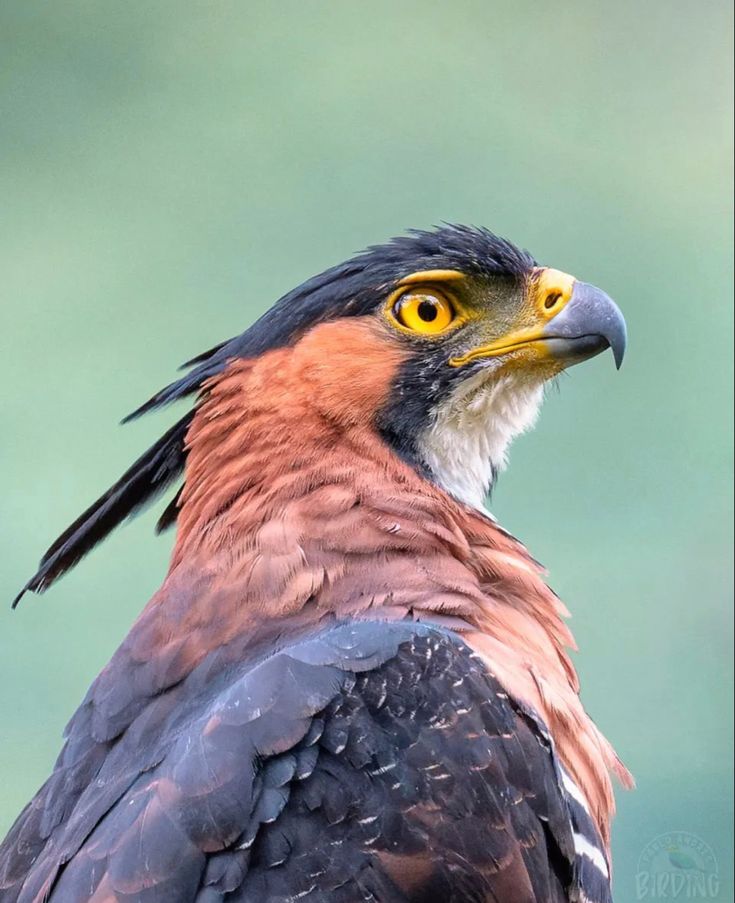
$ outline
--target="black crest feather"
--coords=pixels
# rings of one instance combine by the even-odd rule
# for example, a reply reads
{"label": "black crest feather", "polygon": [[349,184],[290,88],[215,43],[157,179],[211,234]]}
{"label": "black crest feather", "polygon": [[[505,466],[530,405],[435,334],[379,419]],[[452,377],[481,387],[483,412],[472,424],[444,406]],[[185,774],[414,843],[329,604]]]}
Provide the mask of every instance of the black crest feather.
{"label": "black crest feather", "polygon": [[[399,279],[420,269],[454,269],[481,277],[505,276],[522,279],[536,263],[531,255],[485,229],[448,224],[430,231],[413,230],[382,245],[374,246],[308,280],[282,298],[245,332],[202,353],[181,366],[190,371],[163,389],[122,420],[127,423],[145,413],[199,392],[205,382],[223,371],[228,362],[236,358],[251,358],[294,342],[311,327],[334,318],[370,314]],[[123,522],[156,498],[182,474],[186,461],[185,438],[194,416],[193,409],[175,424],[123,474],[121,478],[71,524],[44,554],[38,569],[12,603],[15,608],[26,591],[43,592]],[[157,523],[158,533],[176,522],[178,492]]]}
{"label": "black crest feather", "polygon": [[172,427],[125,472],[120,479],[75,520],[55,541],[44,554],[37,571],[13,601],[14,609],[26,591],[42,592],[72,567],[118,525],[153,500],[179,476],[185,464],[184,439],[195,412],[191,411]]}

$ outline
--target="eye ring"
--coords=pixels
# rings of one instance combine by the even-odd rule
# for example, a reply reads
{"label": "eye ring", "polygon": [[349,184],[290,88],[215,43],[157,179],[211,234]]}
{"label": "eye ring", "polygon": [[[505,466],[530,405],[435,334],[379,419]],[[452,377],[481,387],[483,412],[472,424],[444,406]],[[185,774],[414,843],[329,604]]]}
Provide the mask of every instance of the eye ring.
{"label": "eye ring", "polygon": [[454,305],[443,293],[434,289],[422,288],[420,289],[409,289],[402,293],[392,304],[391,312],[396,321],[407,330],[422,335],[436,335],[447,329],[457,317]]}

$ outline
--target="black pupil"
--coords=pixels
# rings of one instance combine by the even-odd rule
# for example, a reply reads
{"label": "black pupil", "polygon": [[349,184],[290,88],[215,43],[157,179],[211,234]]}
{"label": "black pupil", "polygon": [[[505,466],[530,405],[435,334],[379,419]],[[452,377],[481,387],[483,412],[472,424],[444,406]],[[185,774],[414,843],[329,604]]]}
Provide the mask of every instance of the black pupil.
{"label": "black pupil", "polygon": [[417,312],[420,318],[425,322],[431,322],[436,319],[438,312],[437,307],[435,303],[427,300],[422,300],[417,308]]}

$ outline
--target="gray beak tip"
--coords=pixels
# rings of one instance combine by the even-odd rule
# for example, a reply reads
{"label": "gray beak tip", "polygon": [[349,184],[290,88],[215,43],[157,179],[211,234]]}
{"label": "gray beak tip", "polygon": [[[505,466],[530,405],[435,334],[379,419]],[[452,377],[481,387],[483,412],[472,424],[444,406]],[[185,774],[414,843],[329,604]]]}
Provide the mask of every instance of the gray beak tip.
{"label": "gray beak tip", "polygon": [[625,321],[619,309],[613,302],[610,302],[612,308],[608,330],[605,336],[610,344],[617,370],[621,369],[627,346],[627,329]]}
{"label": "gray beak tip", "polygon": [[613,354],[616,370],[620,370],[622,366],[625,354],[627,342],[624,339],[622,343],[611,344],[611,349]]}

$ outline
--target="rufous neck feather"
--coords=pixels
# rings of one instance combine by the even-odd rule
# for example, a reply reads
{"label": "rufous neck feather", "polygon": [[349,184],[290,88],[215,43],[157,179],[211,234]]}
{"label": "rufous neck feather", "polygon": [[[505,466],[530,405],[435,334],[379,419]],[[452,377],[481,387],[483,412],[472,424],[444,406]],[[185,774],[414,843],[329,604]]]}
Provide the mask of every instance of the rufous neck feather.
{"label": "rufous neck feather", "polygon": [[[372,428],[372,415],[382,401],[401,356],[374,338],[370,325],[353,322],[347,330],[338,323],[320,326],[294,347],[273,351],[254,361],[235,361],[206,391],[187,438],[188,456],[176,544],[168,581],[179,582],[194,571],[207,574],[218,606],[210,615],[222,621],[220,640],[256,627],[268,619],[350,617],[412,618],[436,621],[457,630],[485,660],[513,697],[537,710],[548,726],[561,758],[585,796],[605,838],[613,805],[608,769],[627,779],[625,770],[580,704],[576,673],[566,651],[574,642],[564,622],[565,610],[522,545],[487,518],[430,483],[392,453]],[[341,349],[339,366],[323,357],[324,346]]]}

